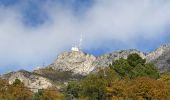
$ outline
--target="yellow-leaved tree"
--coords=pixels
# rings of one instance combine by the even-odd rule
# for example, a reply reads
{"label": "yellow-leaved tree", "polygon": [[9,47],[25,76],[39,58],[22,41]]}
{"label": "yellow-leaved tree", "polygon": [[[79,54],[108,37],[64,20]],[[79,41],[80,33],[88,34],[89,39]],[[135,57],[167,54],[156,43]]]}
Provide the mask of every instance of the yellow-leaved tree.
{"label": "yellow-leaved tree", "polygon": [[142,100],[169,100],[169,89],[167,84],[161,81],[153,79],[146,77],[142,77],[131,80],[127,79],[116,81],[118,82],[113,82],[111,86],[107,88],[108,93],[112,95],[111,96],[110,98],[119,99],[123,99]]}

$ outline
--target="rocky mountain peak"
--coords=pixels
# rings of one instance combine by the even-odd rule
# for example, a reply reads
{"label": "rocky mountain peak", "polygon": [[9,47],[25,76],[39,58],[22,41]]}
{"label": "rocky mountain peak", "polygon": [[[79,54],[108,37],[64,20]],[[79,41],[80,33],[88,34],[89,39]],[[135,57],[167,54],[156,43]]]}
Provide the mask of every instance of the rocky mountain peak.
{"label": "rocky mountain peak", "polygon": [[155,64],[160,71],[161,72],[163,72],[167,70],[170,70],[170,45],[169,44],[167,45],[163,45],[158,48],[154,51],[148,54],[146,57],[147,62],[151,62]]}
{"label": "rocky mountain peak", "polygon": [[163,45],[158,48],[154,51],[148,54],[147,57],[146,57],[148,62],[152,61],[159,58],[161,56],[169,52],[170,52],[170,44],[166,44],[168,45]]}
{"label": "rocky mountain peak", "polygon": [[94,69],[94,65],[93,64],[96,59],[96,57],[92,55],[84,53],[85,52],[79,51],[73,51],[69,52],[65,52],[59,55],[56,60],[52,64],[47,67],[49,67],[56,70],[66,71],[70,71],[74,73],[74,74],[78,74],[85,75],[92,71]]}

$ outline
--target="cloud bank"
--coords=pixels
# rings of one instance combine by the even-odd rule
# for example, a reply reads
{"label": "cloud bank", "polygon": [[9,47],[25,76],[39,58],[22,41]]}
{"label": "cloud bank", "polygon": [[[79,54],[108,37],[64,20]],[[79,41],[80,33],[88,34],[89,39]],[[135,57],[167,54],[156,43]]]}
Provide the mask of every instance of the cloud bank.
{"label": "cloud bank", "polygon": [[77,44],[81,34],[83,34],[83,42],[82,49],[88,51],[95,50],[102,51],[104,46],[104,51],[108,52],[114,49],[119,49],[129,48],[133,47],[140,48],[145,46],[146,41],[151,43],[149,45],[154,45],[157,43],[162,43],[164,39],[168,42],[167,37],[170,36],[169,29],[168,31],[170,20],[170,1],[166,0],[101,0],[86,0],[89,2],[85,2],[85,0],[73,0],[61,2],[63,0],[56,2],[53,0],[45,0],[45,2],[29,0],[32,2],[24,1],[8,5],[1,4],[0,7],[0,68],[1,72],[20,69],[32,69],[36,66],[41,66],[43,63],[48,64],[52,62],[56,57],[60,53],[69,49],[73,45]]}

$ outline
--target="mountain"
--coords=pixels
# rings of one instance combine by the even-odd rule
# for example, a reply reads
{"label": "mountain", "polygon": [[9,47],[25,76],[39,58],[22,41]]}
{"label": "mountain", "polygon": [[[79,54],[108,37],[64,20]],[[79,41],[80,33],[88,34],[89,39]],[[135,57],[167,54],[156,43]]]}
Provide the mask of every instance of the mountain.
{"label": "mountain", "polygon": [[147,57],[145,56],[146,54],[135,49],[127,49],[129,50],[125,50],[115,51],[111,53],[105,54],[101,56],[97,57],[97,58],[96,62],[98,67],[101,67],[99,66],[104,67],[105,67],[109,66],[110,62],[111,64],[113,60],[117,60],[121,58],[122,58],[126,59],[129,54],[136,53],[138,54],[143,58]]}
{"label": "mountain", "polygon": [[158,48],[154,51],[148,54],[146,57],[147,62],[153,62],[161,72],[168,71],[170,71],[170,45],[162,45],[162,46]]}
{"label": "mountain", "polygon": [[121,59],[119,58],[124,58],[126,59],[129,54],[135,53],[139,54],[142,58],[146,59],[147,62],[151,62],[155,64],[158,69],[162,72],[166,71],[170,71],[170,45],[162,45],[154,51],[147,54],[139,51],[135,49],[122,50],[118,51],[114,51],[111,53],[105,54],[97,57],[93,55],[85,53],[82,51],[78,49],[67,52],[64,52],[58,55],[56,59],[53,63],[43,68],[41,68],[37,69],[32,72],[30,72],[22,70],[16,72],[12,72],[7,74],[1,75],[0,78],[2,78],[8,80],[10,84],[11,83],[17,78],[21,80],[25,85],[26,86],[30,88],[36,88],[40,89],[41,88],[45,88],[49,87],[53,85],[57,86],[60,89],[61,86],[71,80],[78,80],[82,78],[83,78],[90,73],[96,72],[97,71],[99,67],[106,67],[114,60]]}
{"label": "mountain", "polygon": [[59,84],[57,85],[62,84],[71,80],[75,80],[83,78],[84,76],[80,74],[76,74],[70,71],[62,71],[57,69],[53,69],[50,67],[45,67],[47,68],[43,68],[36,70],[34,70],[33,73],[37,74],[43,77],[45,77],[53,82]]}
{"label": "mountain", "polygon": [[50,80],[46,78],[30,72],[24,70],[20,70],[16,72],[11,72],[3,75],[1,76],[0,77],[0,78],[5,79],[9,81],[9,84],[12,84],[15,80],[16,79],[22,80],[20,81],[23,82],[26,87],[31,88],[31,90],[35,92],[39,90],[37,89],[42,89],[47,88],[52,86],[53,84]]}
{"label": "mountain", "polygon": [[93,70],[94,70],[95,66],[96,57],[92,55],[84,53],[85,52],[79,51],[73,51],[69,52],[65,52],[59,55],[55,61],[51,64],[52,65],[46,66],[55,70],[66,71],[70,71],[74,73],[75,74],[87,75],[88,74]]}
{"label": "mountain", "polygon": [[130,49],[128,50],[114,51],[114,52],[97,57],[94,56],[90,54],[85,53],[82,51],[77,51],[65,52],[59,55],[55,61],[46,68],[50,68],[54,70],[65,71],[69,71],[74,73],[72,74],[75,74],[86,75],[95,70],[99,67],[106,67],[114,60],[116,60],[120,58],[124,58],[126,59],[129,54],[135,53],[139,54],[142,58],[145,58],[145,54],[142,52],[138,51],[134,49]]}

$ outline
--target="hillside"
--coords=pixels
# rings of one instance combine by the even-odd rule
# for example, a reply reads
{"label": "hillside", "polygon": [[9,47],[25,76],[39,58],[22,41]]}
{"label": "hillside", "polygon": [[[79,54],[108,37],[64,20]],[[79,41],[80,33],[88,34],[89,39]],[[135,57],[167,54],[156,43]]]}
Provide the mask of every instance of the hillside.
{"label": "hillside", "polygon": [[153,62],[161,72],[168,71],[170,71],[170,45],[162,45],[162,46],[158,48],[154,51],[148,54],[146,57],[147,62]]}
{"label": "hillside", "polygon": [[25,85],[26,86],[32,88],[46,88],[55,85],[60,89],[61,85],[66,83],[71,80],[77,80],[81,79],[90,73],[94,73],[95,72],[101,67],[106,67],[114,60],[121,59],[119,58],[124,58],[126,59],[129,54],[136,53],[146,60],[147,62],[151,62],[154,63],[159,70],[160,72],[169,71],[170,71],[170,45],[164,45],[152,52],[147,54],[134,49],[122,50],[118,51],[114,51],[111,53],[105,54],[97,57],[91,54],[84,53],[83,51],[75,51],[65,52],[58,55],[58,56],[54,62],[46,67],[35,70],[32,72],[21,70],[17,72],[13,72],[2,75],[0,77],[7,80],[11,83],[17,78],[21,80]]}
{"label": "hillside", "polygon": [[4,79],[9,81],[9,84],[12,84],[15,80],[16,79],[22,80],[20,81],[23,82],[26,87],[31,88],[32,91],[37,92],[39,88],[40,89],[51,87],[53,86],[53,82],[52,82],[48,79],[37,74],[34,74],[34,73],[23,70],[20,70],[16,72],[12,72],[7,74],[2,75],[0,78]]}

